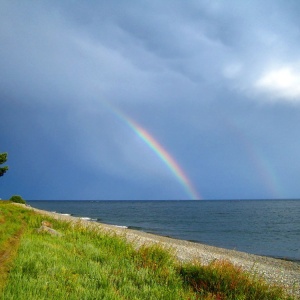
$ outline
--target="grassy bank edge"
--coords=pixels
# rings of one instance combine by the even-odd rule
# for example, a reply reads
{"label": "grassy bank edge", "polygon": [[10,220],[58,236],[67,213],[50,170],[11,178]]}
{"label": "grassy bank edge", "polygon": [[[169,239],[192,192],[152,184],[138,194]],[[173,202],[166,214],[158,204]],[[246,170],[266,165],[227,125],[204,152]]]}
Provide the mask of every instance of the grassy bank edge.
{"label": "grassy bank edge", "polygon": [[[123,257],[125,262],[122,266],[132,270],[128,273],[121,269],[115,260],[110,261],[114,268],[108,264],[107,268],[112,272],[117,269],[120,274],[114,274],[114,277],[108,277],[108,270],[102,270],[106,275],[107,286],[112,282],[114,289],[108,288],[106,295],[111,295],[106,299],[143,299],[138,297],[133,298],[132,290],[138,293],[133,286],[133,282],[138,286],[143,286],[143,293],[148,295],[155,290],[160,290],[153,299],[172,299],[171,290],[181,295],[179,299],[224,299],[293,299],[284,296],[282,290],[277,287],[269,287],[265,283],[250,276],[226,261],[217,261],[207,266],[203,266],[198,262],[183,264],[178,263],[173,256],[160,246],[144,246],[137,250],[132,247],[122,238],[93,229],[84,227],[79,223],[71,223],[55,220],[49,216],[34,214],[30,213],[27,217],[28,227],[22,237],[22,241],[16,261],[12,274],[8,284],[6,297],[13,297],[15,291],[16,277],[22,277],[21,282],[32,282],[32,275],[36,279],[40,276],[44,276],[44,282],[48,282],[49,278],[43,274],[46,270],[56,276],[59,269],[63,278],[56,278],[57,282],[62,279],[62,289],[66,284],[66,279],[70,286],[76,290],[76,283],[80,286],[84,285],[81,281],[86,283],[87,275],[89,280],[96,281],[89,275],[89,270],[85,269],[85,275],[80,282],[79,278],[81,270],[74,267],[72,272],[68,273],[69,266],[63,264],[59,266],[53,272],[53,266],[45,261],[46,266],[39,266],[40,270],[30,262],[44,259],[37,250],[42,248],[45,252],[47,247],[51,250],[47,255],[62,251],[60,255],[65,256],[68,252],[73,251],[73,255],[78,258],[83,259],[78,253],[85,253],[87,257],[86,264],[97,257],[95,265],[91,264],[94,271],[102,266],[97,260],[98,258],[103,264],[104,258],[100,259],[97,249],[104,251],[101,244],[92,244],[100,238],[107,244],[116,244],[113,248],[123,249],[124,253],[114,253],[119,257]],[[64,234],[64,238],[53,238],[47,234],[37,235],[35,230],[45,218]],[[62,299],[68,295],[69,299],[71,294],[69,290],[66,294],[57,294],[55,299]],[[171,285],[165,290],[160,289],[163,282]],[[48,284],[46,294],[54,294]],[[120,278],[125,276],[129,282],[120,282]],[[31,258],[26,260],[26,251],[31,253]],[[17,260],[22,253],[24,261]],[[23,213],[25,207],[19,206]],[[88,244],[93,250],[86,249]],[[36,241],[36,249],[32,249]],[[51,247],[57,250],[52,252]],[[154,282],[153,277],[159,281]],[[89,251],[96,252],[92,255]],[[31,294],[31,300],[35,296]],[[133,265],[129,261],[134,261]]]}

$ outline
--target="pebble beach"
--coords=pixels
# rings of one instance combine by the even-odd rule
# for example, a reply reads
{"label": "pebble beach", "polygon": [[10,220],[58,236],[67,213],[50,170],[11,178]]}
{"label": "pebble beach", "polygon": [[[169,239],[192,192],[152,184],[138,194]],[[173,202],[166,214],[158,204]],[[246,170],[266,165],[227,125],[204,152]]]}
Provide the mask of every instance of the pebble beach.
{"label": "pebble beach", "polygon": [[267,283],[283,286],[286,291],[297,299],[300,299],[300,264],[296,262],[282,260],[269,257],[255,255],[242,252],[215,247],[203,244],[166,237],[152,234],[141,231],[100,223],[73,216],[50,212],[30,207],[28,208],[40,214],[50,216],[56,219],[70,222],[75,224],[79,223],[83,226],[123,236],[127,241],[132,243],[137,247],[144,245],[158,244],[163,247],[173,252],[179,261],[184,262],[197,260],[204,264],[208,264],[215,260],[226,260],[231,262],[235,265],[250,273],[263,278]]}

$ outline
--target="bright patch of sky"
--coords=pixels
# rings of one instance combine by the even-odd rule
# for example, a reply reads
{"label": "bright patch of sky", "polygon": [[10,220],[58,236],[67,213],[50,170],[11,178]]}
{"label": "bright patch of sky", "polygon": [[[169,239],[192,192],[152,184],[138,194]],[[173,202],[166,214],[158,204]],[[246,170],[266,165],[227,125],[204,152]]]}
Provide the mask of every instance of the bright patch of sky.
{"label": "bright patch of sky", "polygon": [[282,100],[296,101],[300,101],[300,73],[298,73],[290,67],[284,67],[269,71],[262,75],[262,76],[256,83],[257,88],[270,94],[271,98]]}

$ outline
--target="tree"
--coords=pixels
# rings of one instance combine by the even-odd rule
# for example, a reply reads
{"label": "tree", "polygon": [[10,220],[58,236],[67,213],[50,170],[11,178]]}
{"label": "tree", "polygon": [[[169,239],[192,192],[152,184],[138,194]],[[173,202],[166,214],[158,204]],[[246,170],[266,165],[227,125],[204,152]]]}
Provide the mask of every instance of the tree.
{"label": "tree", "polygon": [[26,201],[19,195],[13,195],[9,200],[16,203],[26,204]]}
{"label": "tree", "polygon": [[[6,162],[7,158],[7,153],[0,153],[0,165],[1,165]],[[8,166],[3,166],[5,167],[0,167],[0,177],[4,175],[4,173],[8,170]]]}

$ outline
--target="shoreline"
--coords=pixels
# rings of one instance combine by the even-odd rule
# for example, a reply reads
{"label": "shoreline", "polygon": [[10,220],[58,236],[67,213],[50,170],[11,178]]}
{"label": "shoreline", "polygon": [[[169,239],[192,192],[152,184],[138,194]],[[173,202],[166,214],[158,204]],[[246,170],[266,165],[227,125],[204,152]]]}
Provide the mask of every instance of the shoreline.
{"label": "shoreline", "polygon": [[[113,224],[102,223],[91,219],[90,221],[94,221],[100,224],[105,225],[117,227],[123,228],[122,227],[129,229],[127,230],[133,230],[139,232],[143,232],[147,234],[151,234],[156,236],[160,236],[166,238],[167,238],[178,241],[184,241],[189,242],[195,244],[206,245],[206,246],[224,250],[237,252],[240,253],[245,253],[248,255],[252,255],[260,257],[268,258],[282,261],[287,262],[295,263],[300,265],[300,260],[284,257],[280,257],[256,254],[246,252],[237,250],[220,247],[208,244],[206,244],[196,240],[187,240],[179,238],[161,234],[153,233],[149,231],[142,230],[130,227],[130,226],[113,225]],[[75,216],[71,215],[69,215],[73,217],[82,219],[82,218]]]}
{"label": "shoreline", "polygon": [[21,205],[42,215],[47,215],[55,219],[74,223],[78,223],[89,228],[100,230],[122,236],[129,242],[134,244],[137,248],[143,245],[147,245],[158,244],[167,249],[172,251],[177,259],[181,262],[186,262],[195,260],[199,260],[203,264],[208,264],[215,260],[228,260],[245,271],[262,278],[268,283],[283,286],[286,291],[298,299],[300,299],[300,264],[294,261],[286,260],[265,256],[261,256],[233,250],[212,246],[190,241],[182,240],[170,237],[162,236],[130,228],[125,228],[120,226],[101,223],[95,221],[69,215],[46,211],[29,206]]}
{"label": "shoreline", "polygon": [[[113,227],[131,230],[136,232],[140,232],[153,235],[171,239],[174,240],[190,242],[190,243],[204,245],[215,248],[238,252],[242,253],[246,253],[249,255],[256,255],[254,256],[269,258],[279,260],[286,262],[290,262],[295,263],[300,265],[300,259],[294,259],[289,257],[279,256],[274,256],[259,254],[252,253],[239,250],[232,249],[216,246],[199,241],[195,240],[193,240],[183,239],[179,237],[175,237],[158,233],[153,232],[145,230],[143,228],[131,226],[126,226],[114,224],[106,223],[104,223],[97,219],[93,219],[89,217],[82,217],[75,215],[67,213],[61,213],[54,211],[48,211],[51,213],[58,214],[63,216],[76,218],[82,220],[82,221],[95,222],[101,225],[106,226],[111,226]],[[43,211],[45,211],[41,209],[37,209]]]}

